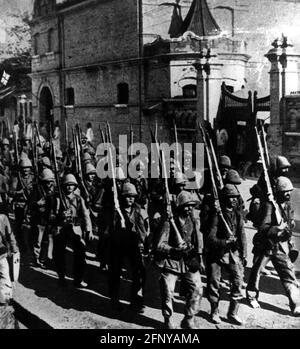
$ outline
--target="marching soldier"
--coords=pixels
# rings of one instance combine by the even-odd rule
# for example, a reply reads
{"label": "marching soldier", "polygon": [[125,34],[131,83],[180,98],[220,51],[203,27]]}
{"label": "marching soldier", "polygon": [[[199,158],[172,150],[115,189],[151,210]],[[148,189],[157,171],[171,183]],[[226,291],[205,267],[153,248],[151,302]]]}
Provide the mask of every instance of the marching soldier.
{"label": "marching soldier", "polygon": [[0,306],[8,304],[12,297],[12,282],[18,280],[12,280],[10,274],[14,276],[14,272],[10,273],[8,258],[14,258],[15,260],[19,259],[19,250],[7,216],[3,214],[0,214]]}
{"label": "marching soldier", "polygon": [[90,211],[90,215],[93,227],[93,231],[98,231],[98,215],[100,211],[102,198],[104,194],[104,189],[101,184],[96,175],[96,169],[91,163],[87,163],[85,167],[84,176],[84,181],[88,196],[86,199],[87,205]]}
{"label": "marching soldier", "polygon": [[30,248],[29,240],[31,232],[31,218],[29,214],[28,205],[29,204],[28,200],[30,196],[33,189],[33,185],[32,164],[28,157],[22,158],[19,163],[19,169],[20,173],[17,177],[13,177],[11,182],[10,187],[9,195],[13,198],[15,205],[16,238],[21,252],[29,252]]}
{"label": "marching soldier", "polygon": [[139,160],[136,164],[136,169],[138,172],[138,177],[136,178],[131,178],[130,180],[131,182],[135,187],[137,191],[138,195],[136,199],[136,203],[138,203],[142,208],[146,208],[148,203],[148,182],[144,175],[145,168],[146,168],[143,162]]}
{"label": "marching soldier", "polygon": [[[103,194],[99,199],[100,210],[99,214],[98,225],[99,239],[97,251],[97,257],[100,263],[100,270],[106,270],[107,268],[109,256],[108,242],[109,234],[113,226],[114,222],[114,210],[115,208],[113,194],[113,187],[112,182],[110,178],[106,178],[102,180],[103,190]],[[118,195],[119,196],[121,195],[121,191],[123,184],[127,180],[121,167],[115,167],[115,178]]]}
{"label": "marching soldier", "polygon": [[[72,174],[67,174],[63,180],[63,186],[64,194],[62,198],[58,198],[53,212],[52,219],[58,219],[52,223],[54,226],[54,244],[53,255],[54,261],[59,278],[59,285],[63,287],[66,286],[65,276],[66,270],[65,260],[67,243],[70,242],[74,252],[73,268],[74,274],[74,286],[78,288],[88,286],[83,280],[86,267],[85,251],[86,241],[93,238],[92,231],[92,226],[88,209],[87,209],[83,198],[75,192],[76,188],[78,187],[78,183],[76,179]],[[61,201],[64,197],[64,202]]]}
{"label": "marching soldier", "polygon": [[239,193],[237,209],[239,209],[240,210],[243,215],[244,213],[245,206],[244,201],[238,189],[238,186],[242,184],[242,181],[237,171],[233,169],[229,169],[225,176],[224,180],[224,184],[230,184],[234,185]]}
{"label": "marching soldier", "polygon": [[173,302],[175,286],[177,279],[180,278],[185,291],[184,295],[186,299],[185,306],[185,316],[181,323],[181,328],[196,328],[195,321],[195,316],[199,311],[202,294],[202,288],[201,277],[199,271],[202,265],[202,237],[200,231],[200,227],[199,220],[195,220],[193,210],[196,203],[189,192],[183,191],[178,195],[177,208],[178,214],[173,221],[174,225],[168,218],[164,221],[159,238],[156,251],[156,263],[161,270],[160,283],[162,309],[162,313],[164,317],[164,323],[166,328],[170,329],[174,328],[171,318],[173,313]]}
{"label": "marching soldier", "polygon": [[219,315],[220,285],[222,268],[225,268],[229,272],[231,284],[230,304],[228,314],[228,320],[237,325],[243,325],[243,321],[239,318],[238,314],[239,302],[243,297],[242,293],[244,266],[246,265],[247,248],[246,243],[246,237],[244,229],[244,223],[240,211],[236,209],[238,201],[239,193],[234,185],[230,184],[226,184],[222,190],[222,201],[221,206],[223,210],[221,213],[215,212],[213,217],[211,226],[206,243],[206,261],[207,279],[208,299],[211,305],[211,318],[213,322],[217,324],[221,322]]}
{"label": "marching soldier", "polygon": [[227,172],[232,168],[231,161],[229,157],[225,155],[222,155],[219,160],[219,166],[221,175],[224,180],[225,177]]}
{"label": "marching soldier", "polygon": [[[33,225],[37,228],[33,233],[34,236],[33,243],[34,261],[37,266],[41,266],[47,262],[52,261],[53,239],[52,235],[48,228],[48,219],[49,215],[50,207],[54,205],[55,184],[55,178],[54,173],[49,169],[47,168],[42,171],[40,178],[40,184],[36,184],[36,190],[32,194],[30,201],[30,205],[32,221]],[[42,243],[47,239],[45,251],[42,247]]]}
{"label": "marching soldier", "polygon": [[254,261],[246,291],[248,300],[251,306],[255,308],[259,308],[258,298],[259,294],[259,284],[261,271],[269,261],[271,261],[279,276],[289,300],[291,310],[294,316],[300,316],[300,299],[299,286],[289,254],[289,243],[292,236],[290,216],[290,198],[293,187],[292,182],[287,178],[282,176],[277,179],[276,190],[277,201],[282,218],[281,224],[278,224],[275,214],[275,207],[271,202],[266,201],[262,204],[261,213],[261,222],[259,226],[258,231],[254,239]]}
{"label": "marching soldier", "polygon": [[129,262],[130,267],[132,274],[132,282],[130,299],[131,301],[131,308],[135,311],[141,313],[144,311],[143,298],[138,295],[138,291],[144,291],[145,281],[145,268],[142,255],[144,250],[144,245],[147,234],[140,206],[134,202],[138,194],[133,184],[129,183],[124,183],[121,193],[122,198],[121,205],[121,209],[125,222],[125,228],[122,228],[119,220],[115,220],[113,229],[111,229],[109,237],[110,252],[109,261],[109,288],[111,300],[114,307],[120,310],[120,279],[122,267],[125,259]]}
{"label": "marching soldier", "polygon": [[4,167],[9,169],[12,165],[13,164],[13,160],[12,155],[10,151],[10,143],[8,139],[6,138],[4,138],[1,145],[1,155],[2,163]]}

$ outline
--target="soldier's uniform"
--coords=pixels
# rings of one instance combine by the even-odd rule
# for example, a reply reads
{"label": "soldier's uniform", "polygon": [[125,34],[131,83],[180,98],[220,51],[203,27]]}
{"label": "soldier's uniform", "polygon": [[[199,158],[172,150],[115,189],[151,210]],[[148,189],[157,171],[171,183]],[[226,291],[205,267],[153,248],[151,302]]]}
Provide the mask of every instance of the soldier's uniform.
{"label": "soldier's uniform", "polygon": [[17,177],[13,177],[10,186],[9,196],[13,198],[15,210],[16,237],[21,253],[30,251],[32,246],[31,231],[31,220],[29,208],[29,198],[33,189],[33,176],[31,172],[32,168],[32,163],[28,158],[24,158],[20,160],[19,166],[20,170],[20,175]]}
{"label": "soldier's uniform", "polygon": [[103,188],[100,181],[96,176],[96,170],[92,163],[87,163],[85,166],[85,176],[84,181],[86,189],[88,193],[88,198],[84,198],[86,199],[87,206],[90,212],[90,215],[94,232],[98,232],[98,216],[101,209],[101,203],[104,192]]}
{"label": "soldier's uniform", "polygon": [[[120,291],[120,279],[122,266],[124,266],[124,262],[128,262],[132,277],[132,282],[130,298],[132,309],[138,312],[143,312],[143,300],[138,294],[139,290],[144,291],[146,273],[142,254],[144,249],[144,245],[147,234],[145,225],[140,206],[134,202],[134,198],[138,195],[134,185],[130,183],[123,184],[122,193],[121,211],[125,221],[125,228],[122,228],[120,220],[116,213],[113,227],[110,231],[109,238],[110,253],[109,258],[109,291],[112,302],[115,307],[119,307]],[[130,205],[128,203],[128,198],[133,198]]]}
{"label": "soldier's uniform", "polygon": [[[69,174],[64,177],[63,183],[65,194],[64,196],[66,207],[64,208],[60,198],[57,198],[55,207],[54,208],[54,217],[57,217],[56,222],[53,222],[54,230],[54,241],[53,258],[59,278],[59,283],[61,286],[65,286],[66,263],[65,259],[66,253],[66,247],[69,241],[73,249],[74,256],[73,260],[74,282],[74,287],[83,287],[84,285],[83,280],[86,267],[85,249],[86,241],[86,237],[92,236],[92,226],[88,210],[82,197],[74,192],[78,184],[75,178],[72,174]],[[69,186],[72,189],[68,190]]]}
{"label": "soldier's uniform", "polygon": [[14,254],[18,254],[19,252],[18,247],[7,216],[0,213],[0,305],[6,304],[11,300],[12,296],[12,281],[16,280],[11,280],[8,259]]}
{"label": "soldier's uniform", "polygon": [[[48,229],[50,208],[55,204],[55,189],[54,185],[55,179],[54,173],[49,169],[44,169],[41,174],[40,179],[40,183],[37,184],[30,198],[30,205],[32,221],[32,225],[36,228],[33,232],[33,242],[34,262],[38,265],[40,265],[47,261],[51,261],[53,257],[52,255],[53,245],[53,238],[50,229]],[[44,247],[42,250],[42,244],[44,241]]]}
{"label": "soldier's uniform", "polygon": [[[96,204],[99,205],[98,225],[99,241],[98,246],[97,257],[100,263],[100,269],[106,269],[108,264],[109,254],[109,242],[108,240],[110,232],[113,228],[114,222],[114,208],[113,185],[111,178],[105,178],[102,182],[101,196]],[[118,197],[121,193],[122,186],[125,181],[129,181],[125,177],[123,170],[119,166],[115,170],[115,175]]]}
{"label": "soldier's uniform", "polygon": [[258,232],[254,238],[254,253],[256,257],[249,277],[247,288],[247,299],[253,307],[259,307],[258,301],[259,291],[259,284],[261,271],[269,261],[271,261],[279,276],[284,288],[290,303],[290,308],[294,315],[300,316],[300,298],[299,285],[296,278],[293,265],[289,256],[289,242],[293,233],[289,228],[289,215],[290,205],[288,203],[293,186],[288,178],[282,176],[278,178],[276,187],[277,191],[277,195],[281,195],[281,199],[279,203],[279,207],[283,221],[279,226],[275,214],[275,206],[270,202],[266,202],[262,205],[261,212],[262,216]]}
{"label": "soldier's uniform", "polygon": [[[213,217],[211,226],[206,243],[206,255],[207,285],[208,299],[211,304],[211,316],[214,323],[220,323],[218,305],[220,298],[220,285],[222,268],[224,268],[229,272],[231,284],[230,304],[228,314],[228,319],[238,325],[244,324],[237,315],[239,305],[239,301],[243,298],[242,291],[244,269],[243,264],[246,259],[247,250],[243,219],[240,212],[235,208],[239,194],[234,185],[226,184],[222,190],[222,194],[224,201],[223,215],[232,233],[228,232],[223,221],[221,220],[220,215],[216,212]],[[231,203],[235,198],[235,204]]]}
{"label": "soldier's uniform", "polygon": [[174,292],[177,279],[180,278],[184,288],[184,296],[186,297],[185,310],[185,316],[180,325],[184,328],[195,328],[194,318],[195,314],[199,311],[202,294],[202,285],[199,270],[201,266],[201,257],[203,245],[199,221],[195,219],[192,213],[192,207],[196,204],[191,194],[183,190],[177,197],[179,215],[175,217],[174,221],[183,242],[182,246],[175,232],[172,220],[166,219],[163,224],[157,246],[156,253],[156,263],[161,270],[160,284],[162,307],[162,311],[165,321],[165,328],[174,328],[170,318],[173,313],[173,304]]}

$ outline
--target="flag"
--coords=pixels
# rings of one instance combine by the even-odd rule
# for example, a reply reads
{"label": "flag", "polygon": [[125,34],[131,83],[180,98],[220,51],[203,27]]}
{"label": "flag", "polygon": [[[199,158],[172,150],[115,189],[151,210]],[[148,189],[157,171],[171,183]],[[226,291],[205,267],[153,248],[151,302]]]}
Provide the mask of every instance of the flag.
{"label": "flag", "polygon": [[10,76],[9,74],[4,71],[6,70],[4,70],[2,75],[1,82],[2,85],[6,86],[10,77]]}

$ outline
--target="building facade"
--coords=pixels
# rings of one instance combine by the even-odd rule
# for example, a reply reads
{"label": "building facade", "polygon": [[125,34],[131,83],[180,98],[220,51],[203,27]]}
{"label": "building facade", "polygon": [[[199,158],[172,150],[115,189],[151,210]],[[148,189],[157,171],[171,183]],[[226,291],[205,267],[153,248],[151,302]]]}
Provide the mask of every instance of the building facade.
{"label": "building facade", "polygon": [[[196,121],[205,119],[215,126],[221,98],[221,87],[224,82],[228,90],[246,98],[249,89],[257,89],[262,97],[274,92],[274,85],[269,77],[270,65],[265,53],[276,34],[272,28],[288,29],[286,19],[282,18],[282,25],[276,25],[282,13],[288,9],[292,21],[297,18],[295,11],[298,5],[292,1],[279,1],[271,0],[250,2],[242,0],[224,2],[215,0],[186,0],[164,3],[159,0],[72,0],[66,1],[44,0],[35,2],[31,26],[32,36],[32,89],[34,117],[44,122],[60,120],[63,130],[79,122],[83,128],[88,121],[92,123],[96,137],[100,141],[99,129],[107,120],[111,122],[113,139],[116,143],[119,134],[129,133],[130,123],[134,129],[134,141],[150,142],[149,126],[154,126],[157,121],[159,138],[169,142],[174,140],[173,126],[175,121],[180,142],[199,140]],[[298,59],[293,62],[296,68],[294,90],[298,90]],[[271,97],[271,113],[281,108],[274,106],[275,96]],[[201,60],[200,51],[207,57]],[[265,21],[263,11],[270,22]]]}
{"label": "building facade", "polygon": [[[147,32],[147,17],[149,1],[125,0],[99,1],[66,1],[58,5],[55,0],[35,1],[32,25],[32,76],[33,108],[35,116],[42,121],[59,120],[63,126],[65,118],[69,128],[77,122],[84,123],[91,122],[99,140],[99,126],[107,120],[111,121],[114,140],[119,134],[129,132],[129,124],[133,126],[135,140],[150,141],[149,125],[154,125],[157,120],[161,138],[170,140],[172,136],[170,129],[175,112],[186,121],[176,120],[182,127],[178,128],[194,133],[197,115],[197,72],[193,65],[199,57],[199,39],[193,40],[189,35],[165,39],[152,32]],[[210,89],[214,103],[210,104],[211,120],[216,115],[221,83],[225,82],[237,89],[241,86],[245,76],[248,57],[244,42],[224,38],[211,41],[212,50],[220,50],[217,59],[211,63],[211,84]],[[190,20],[185,23],[185,29],[180,34],[188,33],[194,20],[204,21],[212,17],[205,0],[190,2]],[[174,18],[170,16],[168,22],[169,27]],[[201,11],[204,4],[206,11]],[[194,34],[200,36],[196,29]]]}

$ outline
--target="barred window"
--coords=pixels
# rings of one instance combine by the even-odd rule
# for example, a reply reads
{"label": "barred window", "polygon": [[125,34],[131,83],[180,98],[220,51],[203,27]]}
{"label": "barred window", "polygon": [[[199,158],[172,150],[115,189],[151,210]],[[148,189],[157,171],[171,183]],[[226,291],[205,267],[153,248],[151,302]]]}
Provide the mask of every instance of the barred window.
{"label": "barred window", "polygon": [[183,89],[183,97],[188,98],[193,98],[197,97],[197,86],[195,85],[190,84],[188,85],[183,86],[182,91]]}

